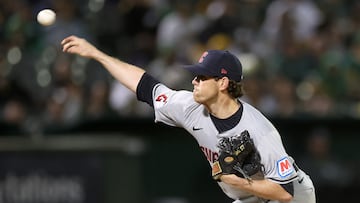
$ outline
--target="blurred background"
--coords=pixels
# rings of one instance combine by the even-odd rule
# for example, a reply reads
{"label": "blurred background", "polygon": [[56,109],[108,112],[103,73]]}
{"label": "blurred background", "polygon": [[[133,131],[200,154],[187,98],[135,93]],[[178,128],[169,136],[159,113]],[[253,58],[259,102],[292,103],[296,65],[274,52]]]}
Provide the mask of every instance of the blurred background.
{"label": "blurred background", "polygon": [[[192,90],[191,77],[180,65],[195,63],[204,51],[210,49],[227,49],[236,54],[241,60],[244,70],[244,88],[247,94],[242,98],[259,109],[277,126],[289,154],[295,158],[299,166],[311,176],[316,187],[318,202],[350,202],[360,189],[359,154],[358,145],[360,141],[360,2],[355,0],[104,0],[0,0],[0,202],[9,203],[132,203],[143,202],[156,203],[231,202],[211,179],[210,168],[194,140],[183,130],[153,123],[153,109],[137,101],[135,96],[110,76],[97,62],[61,52],[60,41],[70,35],[77,35],[86,39],[108,54],[141,67],[171,88]],[[45,8],[52,8],[57,14],[56,23],[45,28],[36,22],[36,13]]]}

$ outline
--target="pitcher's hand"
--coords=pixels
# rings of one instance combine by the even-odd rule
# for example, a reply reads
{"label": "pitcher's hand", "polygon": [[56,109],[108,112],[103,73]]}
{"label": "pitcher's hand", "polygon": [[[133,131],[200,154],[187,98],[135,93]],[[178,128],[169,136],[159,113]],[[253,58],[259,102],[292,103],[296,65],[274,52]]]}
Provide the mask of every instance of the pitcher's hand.
{"label": "pitcher's hand", "polygon": [[77,37],[72,35],[62,40],[61,44],[63,49],[62,48],[63,52],[80,55],[80,56],[88,58],[94,58],[96,55],[97,54],[101,53],[100,52],[96,47],[91,44],[86,40],[82,38]]}

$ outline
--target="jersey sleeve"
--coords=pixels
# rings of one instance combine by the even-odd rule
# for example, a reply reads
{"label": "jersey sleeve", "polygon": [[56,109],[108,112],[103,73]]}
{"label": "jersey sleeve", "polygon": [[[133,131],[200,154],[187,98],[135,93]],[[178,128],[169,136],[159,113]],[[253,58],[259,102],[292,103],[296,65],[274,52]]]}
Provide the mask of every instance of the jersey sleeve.
{"label": "jersey sleeve", "polygon": [[148,103],[151,107],[153,107],[152,92],[156,84],[160,83],[160,82],[150,75],[145,72],[141,78],[137,87],[136,92],[137,98],[140,102],[141,101]]}
{"label": "jersey sleeve", "polygon": [[276,183],[281,184],[286,184],[291,182],[297,178],[297,173],[293,165],[293,160],[288,155],[283,147],[279,133],[274,129],[273,131],[267,132],[267,135],[261,137],[259,143],[257,144],[259,152],[261,157],[261,161],[264,167],[264,177]]}
{"label": "jersey sleeve", "polygon": [[183,127],[186,120],[190,113],[193,108],[198,105],[193,99],[191,92],[182,90],[183,91],[176,91],[169,88],[162,84],[157,84],[153,90],[153,101],[155,113],[155,122],[161,122],[171,126]]}
{"label": "jersey sleeve", "polygon": [[287,153],[283,145],[281,137],[279,133],[269,120],[258,111],[248,105],[246,105],[244,110],[246,118],[243,119],[244,125],[248,126],[250,134],[253,138],[256,147],[261,157],[261,162],[263,166],[263,170],[265,178],[279,184],[286,184],[291,182],[297,178],[297,173],[293,164],[294,161],[292,159]]}

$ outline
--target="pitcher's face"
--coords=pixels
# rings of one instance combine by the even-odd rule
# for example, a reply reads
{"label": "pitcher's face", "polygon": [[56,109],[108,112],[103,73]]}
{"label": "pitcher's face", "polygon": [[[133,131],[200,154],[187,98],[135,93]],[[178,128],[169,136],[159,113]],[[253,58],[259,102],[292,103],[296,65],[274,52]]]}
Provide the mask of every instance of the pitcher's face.
{"label": "pitcher's face", "polygon": [[195,101],[201,104],[206,104],[212,101],[216,100],[217,97],[219,93],[219,89],[218,78],[207,76],[196,76],[192,81],[193,87],[194,85],[193,93],[193,97]]}

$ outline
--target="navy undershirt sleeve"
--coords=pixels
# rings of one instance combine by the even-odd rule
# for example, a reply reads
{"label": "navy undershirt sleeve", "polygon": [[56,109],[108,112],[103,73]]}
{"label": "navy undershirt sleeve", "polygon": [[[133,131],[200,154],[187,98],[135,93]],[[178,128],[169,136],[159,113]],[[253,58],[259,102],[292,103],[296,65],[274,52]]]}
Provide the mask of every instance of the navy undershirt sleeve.
{"label": "navy undershirt sleeve", "polygon": [[287,192],[293,196],[294,196],[294,187],[292,182],[285,184],[281,184],[281,185]]}
{"label": "navy undershirt sleeve", "polygon": [[154,86],[160,82],[150,75],[145,72],[140,80],[136,90],[137,99],[140,101],[148,103],[152,108],[153,106],[153,102],[152,93]]}

